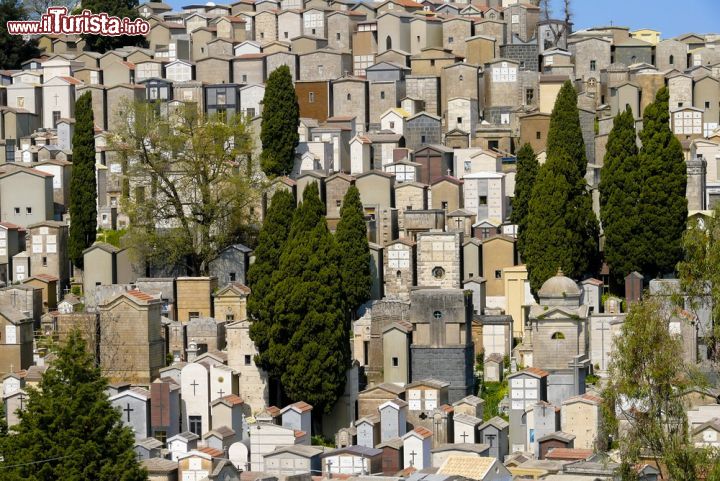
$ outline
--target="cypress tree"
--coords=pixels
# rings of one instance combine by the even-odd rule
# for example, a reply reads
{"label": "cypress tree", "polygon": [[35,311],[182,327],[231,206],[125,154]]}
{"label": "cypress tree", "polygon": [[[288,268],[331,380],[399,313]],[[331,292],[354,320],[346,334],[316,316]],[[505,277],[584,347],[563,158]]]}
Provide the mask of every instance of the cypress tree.
{"label": "cypress tree", "polygon": [[79,332],[75,330],[57,352],[57,358],[43,376],[37,389],[29,387],[25,410],[19,412],[20,423],[12,428],[12,434],[2,441],[2,479],[10,481],[20,480],[51,481],[62,479],[91,479],[101,481],[139,481],[147,479],[147,474],[138,464],[133,447],[135,439],[132,431],[123,425],[120,414],[109,402],[106,393],[107,381],[102,375]]}
{"label": "cypress tree", "polygon": [[643,228],[639,257],[642,274],[651,277],[674,272],[676,264],[682,259],[681,239],[687,223],[687,210],[686,188],[687,180],[686,167],[680,142],[671,132],[669,124],[669,92],[667,88],[662,88],[657,92],[655,101],[647,106],[643,115],[643,130],[639,133],[642,144],[638,157],[640,176],[642,183],[639,200],[640,210],[640,223]]}
{"label": "cypress tree", "polygon": [[367,237],[367,228],[364,216],[364,212],[359,191],[355,186],[351,186],[345,194],[340,212],[340,218],[335,235],[339,254],[339,265],[342,278],[342,288],[345,302],[354,315],[358,308],[371,297],[372,278],[370,272],[371,257]]}
{"label": "cypress tree", "polygon": [[532,190],[526,229],[523,240],[523,247],[532,290],[536,293],[546,279],[554,275],[560,266],[569,277],[577,278],[596,269],[598,258],[597,246],[599,226],[592,208],[592,201],[585,178],[587,162],[577,106],[577,94],[569,81],[560,89],[551,117],[547,148],[547,161],[540,169]]}
{"label": "cypress tree", "polygon": [[97,227],[97,209],[96,204],[97,196],[95,168],[94,120],[92,106],[92,98],[90,92],[86,92],[77,99],[75,107],[75,128],[72,141],[73,147],[73,169],[70,187],[70,200],[69,204],[70,222],[68,248],[70,259],[75,266],[83,268],[83,250],[95,243]]}
{"label": "cypress tree", "polygon": [[261,166],[266,175],[270,177],[291,174],[294,164],[295,150],[299,142],[299,106],[290,71],[288,67],[284,65],[274,70],[270,75],[267,81],[263,102],[263,111],[260,136],[263,149],[261,153]]}
{"label": "cypress tree", "polygon": [[529,204],[533,187],[538,173],[539,165],[535,154],[530,143],[525,143],[518,152],[517,157],[517,172],[515,182],[515,192],[512,205],[511,221],[518,226],[518,248],[521,258],[524,258],[525,233],[527,226],[527,218],[529,210]]}
{"label": "cypress tree", "polygon": [[[106,13],[110,16],[116,16],[119,18],[125,18],[134,19],[138,18],[138,13],[137,8],[139,4],[138,0],[82,0],[81,5],[82,9],[87,9],[94,13]],[[139,46],[143,47],[147,46],[147,41],[143,35],[119,35],[115,36],[103,35],[83,35],[83,38],[86,42],[86,48],[94,52],[103,53],[107,51],[126,46]]]}
{"label": "cypress tree", "polygon": [[328,230],[322,207],[317,184],[313,183],[306,188],[303,194],[303,201],[296,211],[290,237],[281,255],[274,295],[275,310],[273,336],[266,357],[272,359],[275,368],[274,373],[280,378],[286,394],[292,401],[305,400],[323,412],[329,412],[344,390],[346,374],[350,362],[349,341],[349,324],[344,312],[343,292],[338,287],[342,285],[335,240]]}
{"label": "cypress tree", "polygon": [[272,310],[273,306],[270,301],[273,288],[273,275],[277,272],[281,253],[289,234],[295,208],[295,200],[292,193],[282,189],[275,192],[273,196],[261,229],[258,235],[258,244],[254,252],[255,260],[248,272],[247,279],[251,292],[248,301],[247,309],[249,318],[253,321],[250,330],[251,337],[261,353],[266,351],[272,334]]}
{"label": "cypress tree", "polygon": [[28,19],[28,13],[22,2],[14,0],[0,0],[0,17],[3,21],[0,24],[0,44],[2,47],[0,50],[0,69],[4,70],[19,69],[22,62],[40,55],[40,51],[37,47],[37,39],[27,39],[20,35],[10,35],[7,30],[7,21],[19,21]]}
{"label": "cypress tree", "polygon": [[639,194],[642,181],[638,172],[638,151],[636,141],[635,120],[630,107],[616,116],[609,136],[599,185],[601,221],[604,233],[604,253],[606,261],[610,267],[611,279],[611,288],[615,291],[621,290],[625,278],[630,272],[641,269],[639,262],[638,244],[642,230],[642,225],[639,215]]}
{"label": "cypress tree", "polygon": [[584,177],[587,169],[587,160],[577,104],[577,93],[572,83],[568,80],[564,83],[559,92],[551,116],[550,125],[547,138],[546,151],[548,158],[561,154],[566,154],[576,168],[576,174],[580,177]]}

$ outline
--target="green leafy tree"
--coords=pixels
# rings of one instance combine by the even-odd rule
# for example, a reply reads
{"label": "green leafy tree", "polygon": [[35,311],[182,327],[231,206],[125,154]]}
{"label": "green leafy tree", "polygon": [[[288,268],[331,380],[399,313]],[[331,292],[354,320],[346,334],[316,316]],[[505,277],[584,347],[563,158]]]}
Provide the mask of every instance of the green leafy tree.
{"label": "green leafy tree", "polygon": [[233,116],[227,119],[205,115],[190,103],[180,107],[169,116],[161,115],[153,103],[122,104],[118,114],[122,120],[114,130],[110,142],[124,166],[125,183],[122,204],[132,222],[123,240],[138,260],[148,266],[180,266],[191,275],[208,275],[211,261],[228,245],[245,241],[251,233],[263,183],[252,157],[253,140],[247,120],[244,116]]}
{"label": "green leafy tree", "polygon": [[342,280],[342,289],[346,305],[354,314],[360,306],[371,297],[372,280],[370,269],[371,258],[367,236],[367,228],[364,216],[364,212],[359,191],[356,186],[351,186],[345,194],[340,212],[340,218],[335,235],[339,254],[339,264]]}
{"label": "green leafy tree", "polygon": [[642,185],[639,199],[641,224],[643,228],[641,235],[642,241],[639,259],[642,267],[641,271],[647,278],[674,272],[676,265],[682,258],[681,240],[687,224],[686,167],[680,142],[671,132],[669,122],[669,92],[667,88],[661,88],[656,95],[655,101],[647,106],[643,115],[643,128],[639,135],[642,143],[638,158]]}
{"label": "green leafy tree", "polygon": [[691,219],[682,241],[684,255],[677,267],[681,290],[686,297],[688,302],[683,302],[687,308],[697,313],[701,310],[708,310],[715,321],[710,327],[700,323],[699,336],[705,339],[706,344],[709,348],[709,358],[715,365],[715,370],[720,372],[720,322],[716,321],[720,318],[720,267],[720,205],[716,205],[711,215],[700,219]]}
{"label": "green leafy tree", "polygon": [[611,277],[611,288],[618,293],[624,284],[624,278],[632,271],[640,270],[639,253],[640,234],[643,230],[640,215],[639,195],[642,182],[638,170],[638,152],[636,140],[635,120],[629,107],[615,117],[612,130],[609,135],[599,187],[600,197],[600,214],[605,238],[604,249],[605,259],[610,267]]}
{"label": "green leafy tree", "polygon": [[517,157],[517,172],[515,182],[515,189],[512,207],[511,221],[518,226],[518,250],[522,258],[524,258],[525,237],[527,225],[527,219],[529,211],[529,205],[533,187],[535,183],[539,167],[537,159],[532,147],[529,143],[525,143],[518,152]]}
{"label": "green leafy tree", "polygon": [[527,229],[522,242],[532,290],[537,292],[545,280],[554,275],[559,267],[570,277],[578,278],[595,270],[598,262],[598,222],[592,208],[592,201],[585,178],[587,163],[577,104],[577,94],[569,80],[561,88],[551,116],[547,147],[547,161],[539,170],[531,195],[526,223]]}
{"label": "green leafy tree", "polygon": [[268,177],[291,174],[294,164],[295,150],[299,142],[299,106],[290,71],[288,67],[284,65],[274,70],[268,78],[263,101],[263,111],[260,136],[262,144],[261,163],[262,169]]}
{"label": "green leafy tree", "polygon": [[57,358],[43,376],[38,388],[27,388],[28,394],[25,410],[19,412],[20,423],[11,428],[12,435],[6,437],[1,444],[3,460],[0,466],[2,480],[54,481],[59,480],[139,481],[147,479],[147,474],[138,463],[133,449],[134,437],[131,431],[123,425],[119,412],[109,403],[106,392],[107,381],[102,375],[79,332],[73,332],[57,352]]}
{"label": "green leafy tree", "polygon": [[267,350],[258,355],[260,364],[281,380],[286,395],[292,401],[305,400],[322,412],[329,412],[345,388],[346,372],[350,363],[349,340],[350,328],[341,291],[338,286],[342,285],[334,237],[328,230],[317,184],[313,183],[304,190],[302,202],[295,212],[290,237],[286,243],[281,256],[273,293],[274,310],[272,336]]}
{"label": "green leafy tree", "polygon": [[261,229],[258,236],[258,244],[254,252],[255,260],[248,272],[247,279],[251,292],[248,301],[247,311],[252,323],[250,330],[251,338],[262,353],[267,350],[272,338],[273,324],[273,309],[272,294],[275,282],[273,276],[277,273],[281,254],[288,237],[295,209],[295,200],[291,192],[280,189],[273,196]]}
{"label": "green leafy tree", "polygon": [[6,21],[16,21],[27,20],[29,17],[29,13],[26,9],[23,2],[19,2],[15,0],[0,0],[0,30],[0,44],[2,47],[0,50],[0,69],[6,70],[13,69],[19,69],[23,61],[39,56],[40,52],[37,46],[38,44],[36,39],[24,39],[22,35],[10,35],[7,30]]}
{"label": "green leafy tree", "polygon": [[71,221],[69,231],[68,250],[70,259],[75,266],[83,268],[83,251],[94,243],[97,233],[97,189],[96,182],[95,159],[94,118],[92,107],[92,98],[90,92],[86,92],[77,99],[75,107],[75,116],[76,122],[72,140],[73,146],[73,169],[70,188],[70,196],[69,211]]}
{"label": "green leafy tree", "polygon": [[[138,13],[137,8],[139,4],[138,0],[81,0],[81,9],[87,9],[96,14],[103,13],[120,18],[128,18],[132,20],[138,18]],[[147,46],[147,41],[143,35],[120,35],[116,36],[102,35],[83,35],[88,50],[100,53],[126,46],[138,46],[143,47]]]}
{"label": "green leafy tree", "polygon": [[[688,431],[687,406],[683,396],[689,389],[699,386],[699,380],[694,368],[685,362],[681,336],[670,334],[669,325],[675,311],[670,302],[666,305],[656,298],[648,298],[632,306],[619,335],[614,338],[614,349],[609,368],[607,388],[603,391],[603,425],[609,434],[618,437],[621,463],[620,474],[623,480],[638,479],[635,467],[642,457],[649,456],[667,468],[670,479],[687,481],[701,479],[720,462],[716,451],[698,449],[691,443]],[[623,419],[624,426],[621,433],[618,428],[618,419]]]}

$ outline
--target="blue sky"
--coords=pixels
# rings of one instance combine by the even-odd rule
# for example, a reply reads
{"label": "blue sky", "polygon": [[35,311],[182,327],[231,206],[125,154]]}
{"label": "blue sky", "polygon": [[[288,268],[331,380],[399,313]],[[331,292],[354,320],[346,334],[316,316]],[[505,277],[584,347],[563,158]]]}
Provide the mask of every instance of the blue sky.
{"label": "blue sky", "polygon": [[[720,0],[573,0],[572,5],[574,16],[575,29],[612,23],[616,25],[627,26],[632,29],[651,28],[661,31],[663,38],[673,37],[683,33],[692,32],[701,33],[720,32]],[[195,3],[203,3],[207,0],[164,0],[176,9],[184,5]],[[229,0],[215,0],[216,3],[230,3]],[[561,0],[553,0],[557,5],[561,4]]]}
{"label": "blue sky", "polygon": [[[702,34],[720,32],[720,0],[573,0],[572,5],[574,27],[576,30],[592,26],[611,24],[630,27],[631,31],[640,28],[652,28],[661,32],[663,38],[670,38],[684,33],[693,32]],[[561,5],[560,0],[553,0],[554,4]]]}

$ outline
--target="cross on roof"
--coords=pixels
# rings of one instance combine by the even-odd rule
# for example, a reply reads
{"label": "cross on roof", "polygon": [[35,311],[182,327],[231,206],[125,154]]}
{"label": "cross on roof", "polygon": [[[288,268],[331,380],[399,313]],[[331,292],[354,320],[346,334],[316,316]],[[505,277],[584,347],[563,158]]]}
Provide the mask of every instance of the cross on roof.
{"label": "cross on roof", "polygon": [[130,422],[130,414],[135,410],[131,408],[130,409],[130,405],[128,402],[127,405],[125,409],[122,410],[127,414],[127,422]]}

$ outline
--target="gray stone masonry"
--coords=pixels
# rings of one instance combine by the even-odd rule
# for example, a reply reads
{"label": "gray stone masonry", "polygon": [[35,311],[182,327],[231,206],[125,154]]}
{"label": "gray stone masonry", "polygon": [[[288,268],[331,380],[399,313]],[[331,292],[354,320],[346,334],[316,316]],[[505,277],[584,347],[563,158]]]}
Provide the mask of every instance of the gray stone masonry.
{"label": "gray stone masonry", "polygon": [[519,70],[538,71],[538,44],[509,44],[500,46],[500,57],[514,60],[520,62]]}
{"label": "gray stone masonry", "polygon": [[450,383],[448,390],[448,402],[453,403],[472,393],[474,388],[473,361],[474,345],[470,344],[465,346],[436,348],[411,345],[411,380],[415,381],[429,378],[441,380]]}

